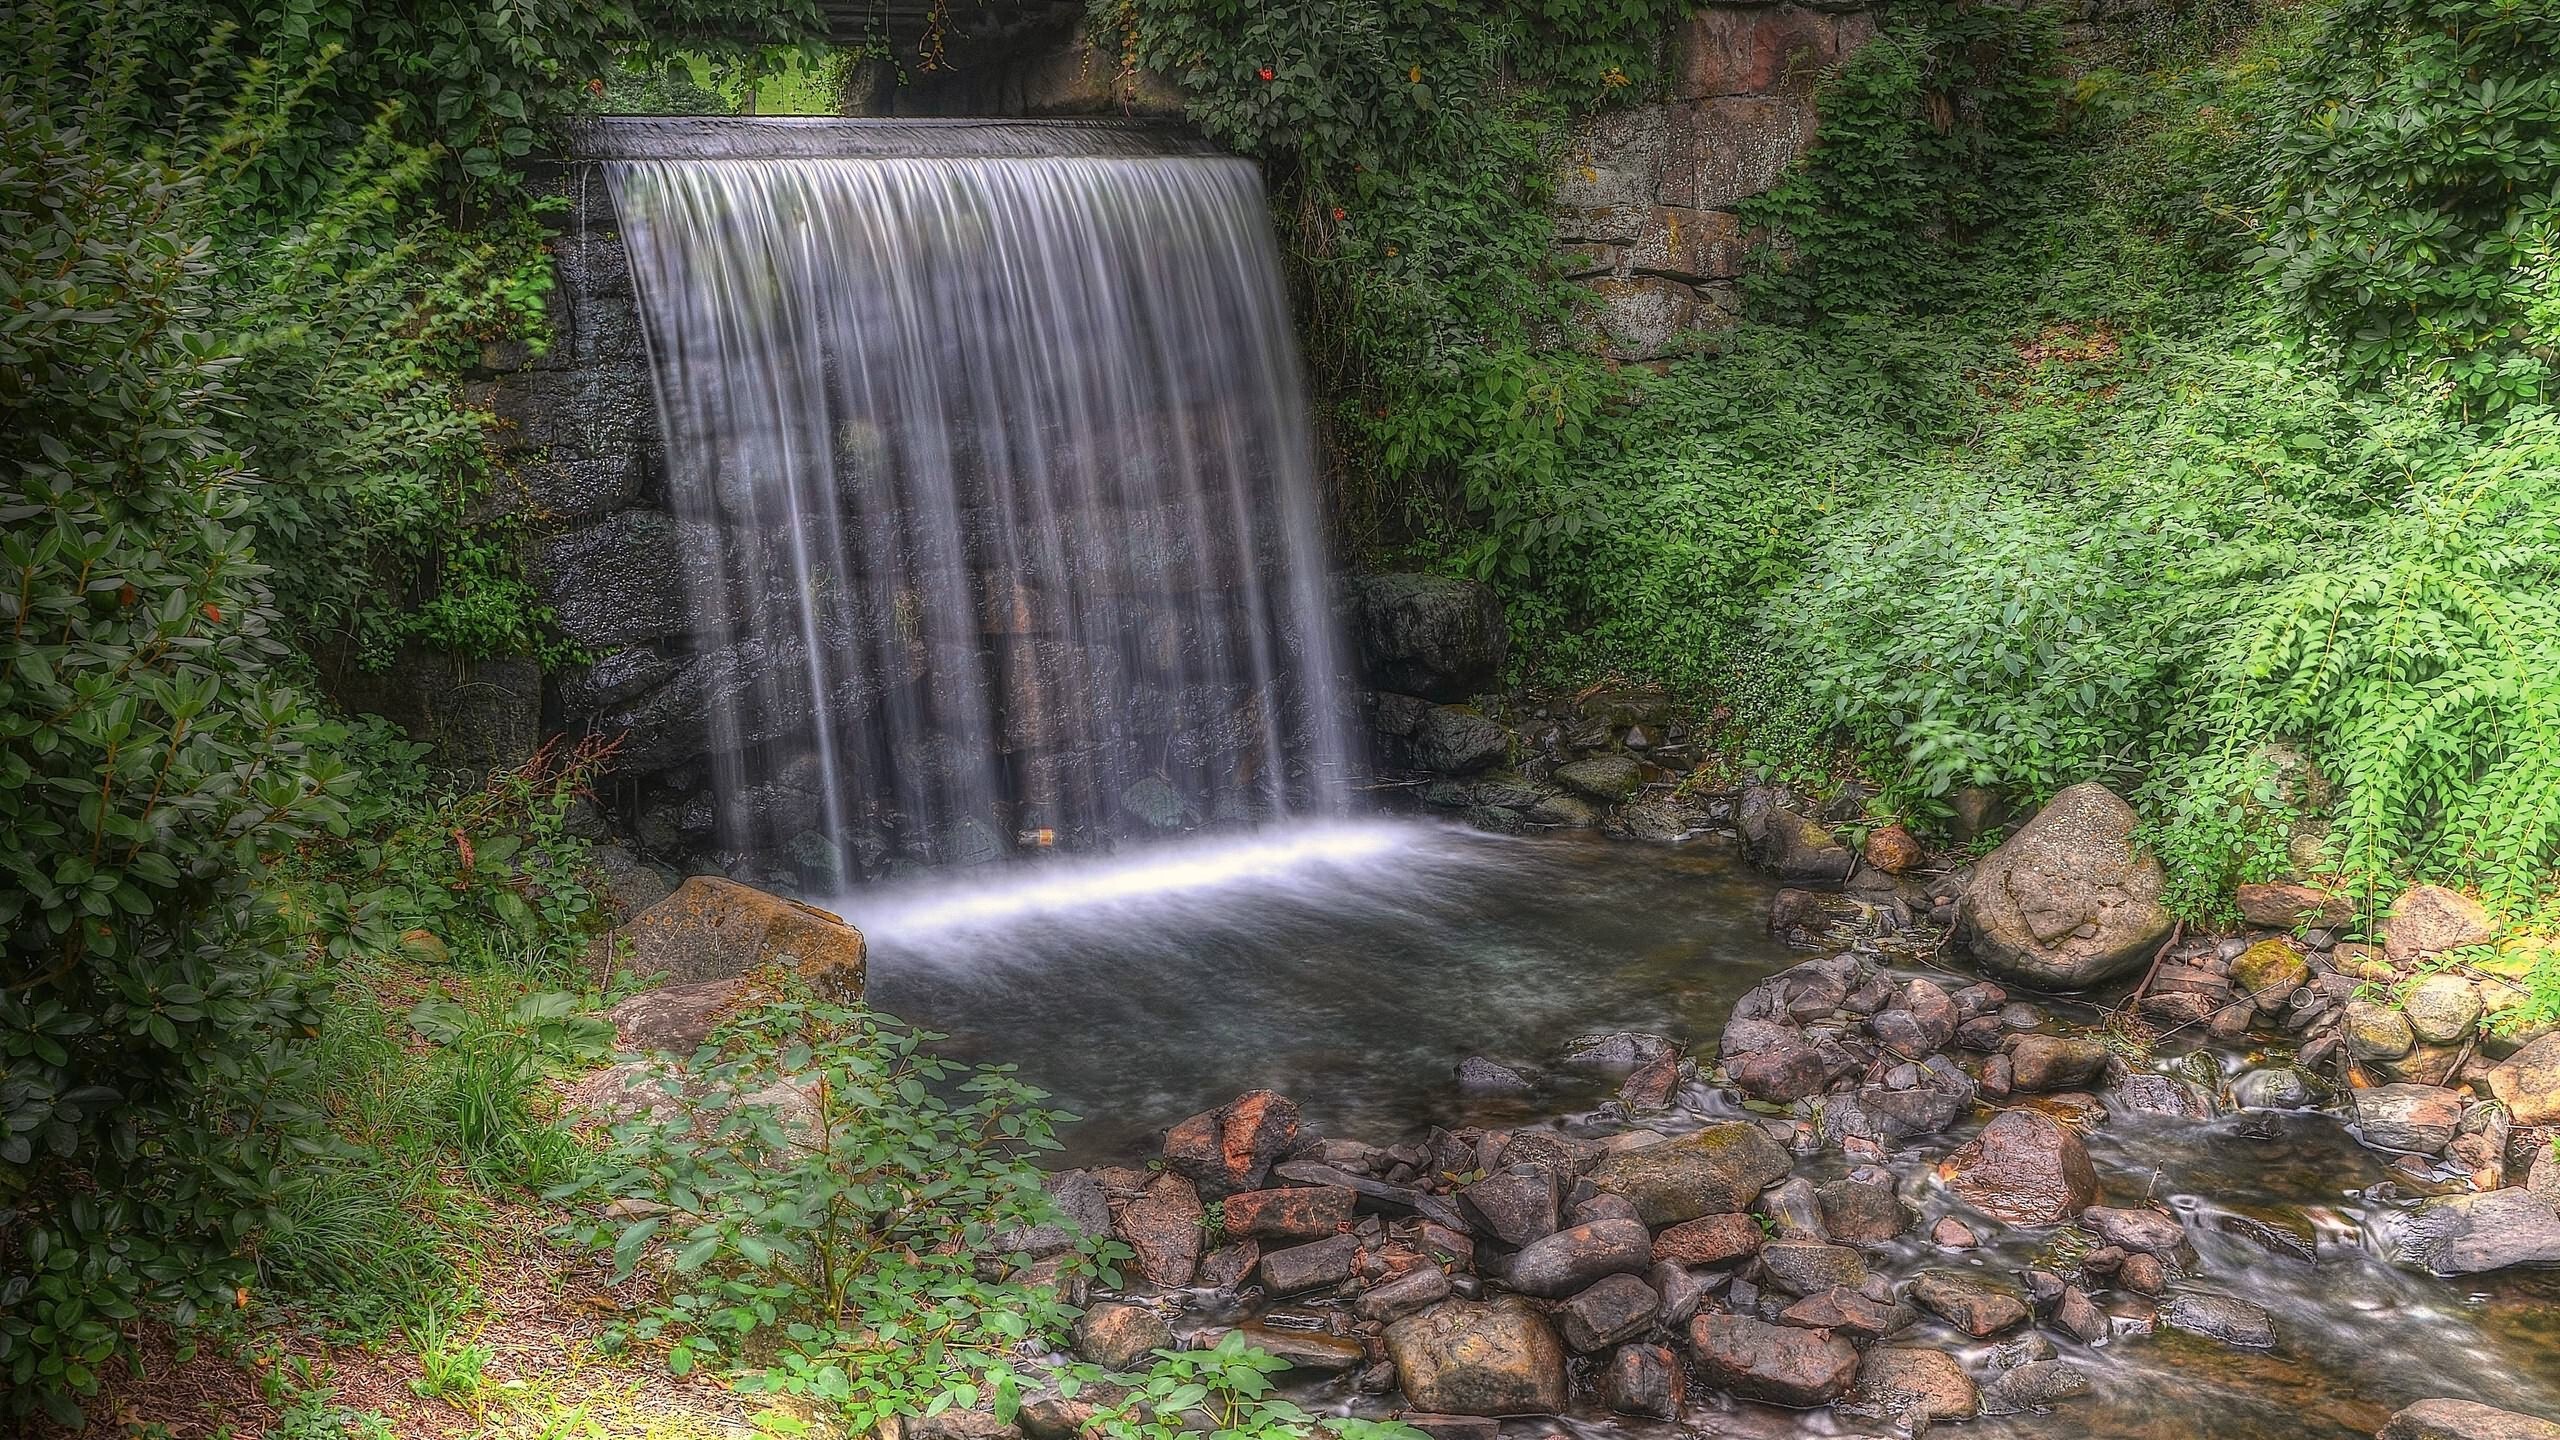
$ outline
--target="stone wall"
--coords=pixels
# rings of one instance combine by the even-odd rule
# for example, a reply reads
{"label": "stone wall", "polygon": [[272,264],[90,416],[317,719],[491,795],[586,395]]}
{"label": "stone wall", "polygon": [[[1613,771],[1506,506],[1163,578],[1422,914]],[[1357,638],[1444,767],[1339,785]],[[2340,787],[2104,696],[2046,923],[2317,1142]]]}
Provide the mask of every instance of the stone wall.
{"label": "stone wall", "polygon": [[1683,335],[1732,323],[1739,314],[1738,284],[1749,244],[1735,207],[1772,186],[1814,140],[1817,128],[1815,92],[1822,75],[1877,34],[1874,18],[1857,4],[1819,7],[1766,3],[1709,6],[1683,24],[1673,42],[1670,93],[1661,101],[1607,112],[1580,123],[1559,156],[1555,185],[1558,241],[1569,277],[1583,281],[1600,298],[1599,319],[1609,351],[1623,360],[1652,360],[1675,352]]}

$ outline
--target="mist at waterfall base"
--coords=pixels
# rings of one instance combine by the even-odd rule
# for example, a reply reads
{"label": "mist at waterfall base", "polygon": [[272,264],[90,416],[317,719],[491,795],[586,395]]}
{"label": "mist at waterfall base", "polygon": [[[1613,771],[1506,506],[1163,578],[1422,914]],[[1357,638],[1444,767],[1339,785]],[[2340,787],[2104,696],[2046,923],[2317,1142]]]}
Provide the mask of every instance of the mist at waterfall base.
{"label": "mist at waterfall base", "polygon": [[720,844],[731,855],[781,856],[804,884],[986,859],[1015,850],[1347,810],[1349,751],[1298,357],[1258,171],[1236,158],[1134,154],[1110,126],[914,131],[923,141],[998,137],[997,154],[861,158],[626,159],[606,167],[646,320],[671,499],[685,532],[698,651],[715,658],[703,698]]}
{"label": "mist at waterfall base", "polygon": [[[1535,1069],[1577,1035],[1620,1028],[1660,1031],[1710,1049],[1737,999],[1760,978],[1801,958],[1767,936],[1770,883],[1720,848],[1653,849],[1584,838],[1512,839],[1411,821],[1297,824],[1247,836],[1188,840],[1111,857],[1064,857],[821,897],[869,936],[873,1004],[950,1037],[945,1052],[1014,1066],[1080,1119],[1056,1163],[1135,1163],[1167,1124],[1257,1086],[1288,1093],[1323,1133],[1388,1145],[1429,1124],[1531,1124],[1604,1106],[1614,1081],[1551,1069],[1534,1097],[1472,1100],[1458,1092],[1453,1067],[1470,1054]],[[2386,1261],[2397,1200],[2385,1166],[2327,1115],[2246,1112],[2199,1123],[2119,1110],[2088,1136],[2110,1205],[2155,1199],[2181,1213],[2200,1259],[2181,1289],[2231,1294],[2269,1310],[2281,1339],[2273,1352],[2239,1350],[2170,1330],[2119,1338],[2082,1363],[2095,1392],[2045,1414],[1979,1418],[1958,1428],[1989,1440],[2367,1440],[2401,1404],[2439,1394],[2560,1412],[2560,1285],[2520,1274],[2449,1284]],[[1886,1251],[1897,1274],[1935,1265],[1999,1280],[2058,1263],[2057,1231],[2013,1228],[1973,1252],[1930,1254],[1927,1216],[1947,1207],[1927,1168],[1977,1130],[1979,1122],[1902,1147],[1889,1161],[1924,1217]],[[1732,1440],[1894,1433],[1845,1416],[1726,1404],[1705,1432]],[[2245,1237],[2250,1222],[2269,1222],[2316,1236],[2314,1260],[2273,1254]],[[1892,1341],[1983,1353],[1995,1348],[1926,1321]],[[1691,1088],[1679,1124],[1744,1112],[1728,1094]],[[1670,1437],[1670,1429],[1624,1419],[1574,1422],[1576,1433]]]}

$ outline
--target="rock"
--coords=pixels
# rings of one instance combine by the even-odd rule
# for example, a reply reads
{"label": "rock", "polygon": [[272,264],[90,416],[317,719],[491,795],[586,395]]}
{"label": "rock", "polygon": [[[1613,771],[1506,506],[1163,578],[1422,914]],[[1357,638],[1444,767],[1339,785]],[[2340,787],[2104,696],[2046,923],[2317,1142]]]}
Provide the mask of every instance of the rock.
{"label": "rock", "polygon": [[2072,1218],[2096,1200],[2099,1185],[2086,1149],[2078,1135],[2048,1116],[2030,1109],[2003,1110],[1978,1136],[1942,1161],[1937,1174],[1959,1197],[1997,1219],[2016,1225],[2050,1225]]}
{"label": "rock", "polygon": [[2440,973],[2419,979],[2402,998],[2402,1008],[2419,1043],[2440,1045],[2457,1043],[2469,1036],[2484,1010],[2481,992],[2468,980],[2456,974]]}
{"label": "rock", "polygon": [[1918,866],[1925,857],[1924,849],[1907,828],[1897,821],[1881,826],[1868,835],[1865,845],[1866,858],[1872,866],[1890,875],[1901,875]]}
{"label": "rock", "polygon": [[2305,1109],[2317,1104],[2323,1088],[2314,1078],[2294,1067],[2269,1067],[2246,1072],[2233,1080],[2231,1087],[2231,1102],[2241,1109]]}
{"label": "rock", "polygon": [[1340,1374],[1363,1366],[1367,1359],[1366,1347],[1356,1339],[1292,1328],[1280,1328],[1248,1322],[1236,1327],[1248,1345],[1284,1361],[1287,1369],[1325,1375]]}
{"label": "rock", "polygon": [[1414,763],[1419,769],[1436,774],[1458,776],[1474,774],[1497,766],[1508,756],[1511,736],[1501,725],[1470,709],[1457,706],[1436,706],[1425,715],[1412,742]]}
{"label": "rock", "polygon": [[2507,1107],[2512,1122],[2522,1125],[2542,1125],[2560,1122],[2560,1033],[2537,1039],[2487,1072],[2486,1081],[2492,1095]]}
{"label": "rock", "polygon": [[1623,1031],[1578,1036],[1568,1042],[1558,1054],[1557,1063],[1564,1068],[1615,1077],[1623,1077],[1666,1055],[1675,1055],[1680,1047],[1666,1036]]}
{"label": "rock", "polygon": [[1874,1169],[1816,1186],[1824,1227],[1834,1239],[1853,1244],[1881,1244],[1899,1237],[1909,1227],[1909,1218],[1898,1197],[1895,1181],[1889,1172]]}
{"label": "rock", "polygon": [[1523,1164],[1510,1167],[1458,1190],[1457,1198],[1462,1209],[1490,1235],[1508,1246],[1522,1247],[1559,1229],[1557,1179],[1545,1168]]}
{"label": "rock", "polygon": [[1981,1237],[1969,1226],[1954,1217],[1943,1217],[1932,1228],[1930,1237],[1932,1243],[1940,1248],[1960,1250],[1972,1249],[1980,1244]]}
{"label": "rock", "polygon": [[1490,1416],[1559,1413],[1568,1401],[1564,1349],[1532,1302],[1508,1295],[1490,1302],[1446,1301],[1387,1326],[1384,1339],[1412,1409],[1445,1414]]}
{"label": "rock", "polygon": [[1497,683],[1507,651],[1508,634],[1500,601],[1489,587],[1472,581],[1428,574],[1381,574],[1352,580],[1354,643],[1373,683],[1383,689],[1441,701],[1464,699]]}
{"label": "rock", "polygon": [[2111,1325],[2107,1315],[2086,1292],[2077,1286],[2065,1286],[2054,1305],[2052,1316],[2054,1322],[2085,1344],[2097,1344],[2111,1333]]}
{"label": "rock", "polygon": [[2104,1043],[2091,1037],[2024,1034],[2013,1037],[2008,1046],[2014,1089],[2040,1093],[2081,1088],[2094,1082],[2105,1068],[2110,1053]]}
{"label": "rock", "polygon": [[2138,820],[2129,806],[2102,785],[2086,783],[2066,789],[1976,868],[1957,907],[1956,936],[1984,965],[2000,976],[2051,989],[2082,989],[2128,973],[2146,962],[2170,929],[2172,918],[2160,901],[2166,880],[2158,860],[2136,853],[2130,840]]}
{"label": "rock", "polygon": [[1300,1129],[1300,1111],[1296,1103],[1270,1090],[1254,1090],[1218,1109],[1193,1115],[1168,1130],[1162,1147],[1166,1168],[1193,1181],[1205,1196],[1219,1197],[1260,1187],[1271,1166],[1296,1143]]}
{"label": "rock", "polygon": [[1223,1292],[1240,1290],[1251,1275],[1258,1269],[1262,1254],[1261,1242],[1248,1239],[1221,1246],[1203,1255],[1195,1274],[1194,1285]]}
{"label": "rock", "polygon": [[2560,1268],[2560,1210],[2551,1198],[2527,1188],[2517,1187],[2481,1193],[2446,1196],[2425,1201],[2410,1219],[2399,1248],[2401,1256],[2444,1276],[2481,1273],[2517,1267]]}
{"label": "rock", "polygon": [[2107,1090],[2107,1097],[2124,1110],[2179,1119],[2201,1120],[2214,1118],[2216,1112],[2212,1094],[2192,1080],[2145,1071],[2135,1071],[2125,1075]]}
{"label": "rock", "polygon": [[1604,1220],[1620,1220],[1640,1222],[1633,1203],[1621,1196],[1602,1192],[1591,1194],[1575,1203],[1568,1211],[1563,1224],[1570,1226],[1586,1225]]}
{"label": "rock", "polygon": [[1668,1262],[1686,1266],[1714,1266],[1756,1255],[1767,1237],[1755,1216],[1741,1212],[1705,1216],[1667,1227],[1652,1239],[1652,1256],[1658,1262]]}
{"label": "rock", "polygon": [[1852,1405],[1886,1416],[1914,1423],[1913,1434],[1922,1433],[1929,1421],[1971,1418],[1979,1412],[1980,1398],[1976,1386],[1958,1358],[1941,1350],[1879,1346],[1869,1352],[1861,1363],[1850,1398]]}
{"label": "rock", "polygon": [[2293,931],[2311,928],[2337,928],[2351,921],[2355,912],[2351,898],[2315,886],[2296,882],[2241,883],[2235,890],[2236,905],[2246,923],[2261,928]]}
{"label": "rock", "polygon": [[1810,1181],[1800,1176],[1791,1177],[1765,1190],[1754,1206],[1775,1240],[1825,1244],[1830,1238],[1822,1221],[1818,1193]]}
{"label": "rock", "polygon": [[1202,1250],[1206,1212],[1195,1186],[1183,1176],[1162,1172],[1151,1179],[1139,1195],[1124,1202],[1113,1216],[1113,1229],[1135,1254],[1140,1274],[1150,1284],[1169,1291],[1190,1285]]}
{"label": "rock", "polygon": [[1071,1343],[1075,1354],[1109,1372],[1128,1372],[1139,1368],[1153,1351],[1174,1346],[1170,1327],[1162,1316],[1144,1305],[1105,1301],[1089,1306],[1073,1327]]}
{"label": "rock", "polygon": [[992,1413],[955,1406],[936,1415],[903,1417],[900,1423],[901,1440],[1020,1440],[1021,1432],[1014,1424],[998,1420]]}
{"label": "rock", "polygon": [[2347,1050],[2358,1058],[2370,1061],[2391,1061],[2407,1056],[2416,1044],[2415,1033],[2404,1014],[2393,1006],[2359,997],[2349,999],[2344,1011],[2343,1036]]}
{"label": "rock", "polygon": [[2291,944],[2282,940],[2267,940],[2251,946],[2232,960],[2228,974],[2232,989],[2263,1006],[2273,1007],[2309,980],[2310,970],[2301,953]]}
{"label": "rock", "polygon": [[1429,1307],[1449,1297],[1453,1288],[1447,1272],[1427,1263],[1364,1292],[1354,1303],[1354,1313],[1361,1320],[1379,1323],[1387,1323]]}
{"label": "rock", "polygon": [[1802,1241],[1779,1241],[1766,1244],[1759,1253],[1766,1287],[1795,1296],[1810,1296],[1838,1286],[1854,1289],[1866,1280],[1866,1266],[1857,1251],[1848,1247]]}
{"label": "rock", "polygon": [[866,950],[862,935],[830,913],[721,878],[694,875],[671,895],[643,912],[622,932],[631,942],[630,970],[639,976],[662,976],[683,983],[736,978],[770,965],[794,971],[829,999],[847,1003],[861,999],[866,976]]}
{"label": "rock", "polygon": [[1727,1079],[1748,1097],[1780,1105],[1820,1094],[1839,1071],[1832,1056],[1807,1041],[1794,1027],[1742,1020],[1728,1029],[1728,1037],[1738,1026],[1759,1026],[1769,1033],[1762,1037],[1766,1043],[1726,1062]]}
{"label": "rock", "polygon": [[1874,1340],[1909,1325],[1915,1316],[1907,1306],[1875,1300],[1862,1290],[1841,1286],[1834,1286],[1789,1305],[1777,1318],[1780,1323],[1803,1328],[1835,1331],[1855,1341]]}
{"label": "rock", "polygon": [[1850,1341],[1823,1331],[1769,1324],[1735,1314],[1701,1313],[1690,1322],[1688,1336],[1701,1378],[1711,1385],[1740,1397],[1799,1409],[1825,1404],[1845,1394],[1857,1376],[1860,1355]]}
{"label": "rock", "polygon": [[1651,1242],[1643,1223],[1621,1220],[1605,1220],[1560,1231],[1524,1246],[1503,1269],[1503,1283],[1523,1294],[1552,1300],[1570,1295],[1613,1273],[1641,1273],[1652,1263]]}
{"label": "rock", "polygon": [[1051,1223],[1010,1229],[998,1235],[995,1246],[1000,1253],[1022,1253],[1033,1259],[1042,1259],[1072,1247],[1084,1238],[1109,1236],[1113,1224],[1104,1187],[1092,1172],[1083,1170],[1065,1170],[1048,1175],[1042,1183],[1059,1216]]}
{"label": "rock", "polygon": [[1996,791],[1980,784],[1958,787],[1949,798],[1951,835],[1960,844],[1967,844],[1990,833],[2008,818],[2007,804]]}
{"label": "rock", "polygon": [[2086,1394],[2091,1387],[2085,1375],[2067,1362],[2051,1359],[2026,1362],[1999,1374],[1981,1389],[1981,1413],[1996,1415],[2042,1410],[2062,1400]]}
{"label": "rock", "polygon": [[615,925],[626,925],[651,906],[673,894],[674,884],[659,867],[642,860],[622,844],[609,842],[594,846],[588,856],[589,867],[600,880],[600,890]]}
{"label": "rock", "polygon": [[619,1046],[624,1051],[692,1056],[716,1026],[737,1008],[747,986],[742,978],[725,978],[661,987],[632,996],[613,1007],[605,1017],[614,1025]]}
{"label": "rock", "polygon": [[1795,883],[1818,882],[1835,884],[1848,876],[1854,857],[1848,847],[1828,828],[1781,805],[1768,812],[1763,833],[1754,850],[1761,865],[1779,880]]}
{"label": "rock", "polygon": [[2402,893],[2393,903],[2382,926],[2385,954],[2391,961],[2404,963],[2442,952],[2490,942],[2496,938],[2496,929],[2482,905],[2457,891],[2435,885],[2417,885]]}
{"label": "rock", "polygon": [[1675,1327],[1683,1324],[1697,1312],[1706,1294],[1706,1286],[1697,1275],[1684,1266],[1672,1262],[1657,1261],[1648,1272],[1649,1281],[1662,1299],[1662,1309],[1658,1318],[1663,1325]]}
{"label": "rock", "polygon": [[2560,1424],[2466,1400],[2441,1398],[2417,1401],[2396,1413],[2377,1434],[2377,1440],[2560,1440]]}
{"label": "rock", "polygon": [[1356,1199],[1354,1192],[1342,1187],[1296,1187],[1242,1192],[1227,1196],[1221,1203],[1221,1224],[1228,1235],[1280,1241],[1303,1241],[1332,1236],[1349,1227]]}
{"label": "rock", "polygon": [[1615,1413],[1668,1420],[1678,1417],[1685,1400],[1685,1374],[1675,1354],[1665,1346],[1649,1344],[1628,1344],[1615,1351],[1601,1374],[1601,1398]]}
{"label": "rock", "polygon": [[2108,1244],[2124,1251],[2146,1253],[2180,1265],[2192,1263],[2195,1255],[2182,1224],[2174,1217],[2155,1210],[2143,1208],[2114,1208],[2092,1205],[2079,1215],[2079,1225]]}
{"label": "rock", "polygon": [[1632,797],[1642,786],[1642,765],[1631,756],[1613,753],[1594,756],[1557,767],[1553,775],[1555,781],[1576,794],[1595,802],[1614,804]]}
{"label": "rock", "polygon": [[2169,1327],[2213,1339],[2236,1348],[2272,1349],[2278,1340],[2272,1318],[2262,1308],[2237,1298],[2181,1289],[2160,1307],[2160,1321]]}
{"label": "rock", "polygon": [[2118,1273],[2119,1282],[2127,1289],[2143,1295],[2157,1296],[2165,1291],[2167,1280],[2166,1267],[2159,1257],[2144,1253],[2131,1253],[2123,1256]]}
{"label": "rock", "polygon": [[2025,1322],[2030,1313],[2024,1300],[2014,1293],[1971,1275],[1953,1271],[1929,1271],[1913,1279],[1905,1293],[1911,1302],[1974,1338],[1988,1338]]}
{"label": "rock", "polygon": [[1556,1319],[1567,1347],[1578,1353],[1592,1354],[1642,1333],[1660,1310],[1660,1297],[1641,1276],[1624,1273],[1607,1276],[1574,1295],[1557,1308]]}
{"label": "rock", "polygon": [[1534,1083],[1519,1071],[1480,1056],[1472,1056],[1460,1062],[1456,1069],[1457,1086],[1461,1094],[1474,1097],[1526,1096],[1534,1091]]}
{"label": "rock", "polygon": [[2459,1130],[2463,1108],[2459,1095],[2437,1087],[2411,1084],[2391,1084],[2353,1092],[2354,1116],[2361,1140],[2373,1148],[2427,1155],[2440,1154]]}
{"label": "rock", "polygon": [[1632,1199],[1646,1227],[1674,1225],[1704,1215],[1742,1211],[1768,1185],[1787,1176],[1792,1159],[1759,1125],[1727,1121],[1643,1150],[1619,1152],[1608,1157],[1590,1173],[1598,1188]]}
{"label": "rock", "polygon": [[1258,1269],[1266,1292],[1274,1296],[1292,1295],[1341,1284],[1353,1275],[1363,1242],[1357,1234],[1343,1234],[1306,1244],[1264,1252]]}

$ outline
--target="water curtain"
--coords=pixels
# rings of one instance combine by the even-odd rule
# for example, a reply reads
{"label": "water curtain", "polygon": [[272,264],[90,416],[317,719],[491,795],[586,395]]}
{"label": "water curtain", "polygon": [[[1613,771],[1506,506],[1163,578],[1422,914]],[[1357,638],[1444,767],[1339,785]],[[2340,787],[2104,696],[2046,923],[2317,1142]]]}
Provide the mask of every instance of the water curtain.
{"label": "water curtain", "polygon": [[[723,843],[850,876],[896,866],[1345,808],[1347,748],[1302,380],[1258,174],[1230,157],[1130,154],[1054,129],[1023,131],[967,157],[614,159],[606,166],[647,325],[673,501],[687,538],[698,645],[720,660],[711,721]],[[775,834],[773,786],[820,796],[818,828]]]}

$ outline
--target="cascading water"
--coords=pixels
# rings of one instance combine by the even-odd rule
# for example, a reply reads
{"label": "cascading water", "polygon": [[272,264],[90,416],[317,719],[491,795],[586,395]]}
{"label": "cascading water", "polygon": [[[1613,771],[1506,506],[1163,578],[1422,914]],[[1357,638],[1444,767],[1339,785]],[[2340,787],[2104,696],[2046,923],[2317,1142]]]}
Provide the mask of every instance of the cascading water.
{"label": "cascading water", "polygon": [[[805,870],[852,877],[908,860],[967,861],[1011,848],[1344,809],[1348,762],[1302,382],[1259,178],[1246,161],[1130,152],[1130,132],[1105,126],[936,127],[891,123],[827,131],[932,156],[738,158],[715,131],[709,158],[617,158],[606,167],[646,319],[673,496],[694,562],[698,644],[722,660],[711,720],[724,844],[791,854]],[[750,143],[806,132],[742,128]]]}

